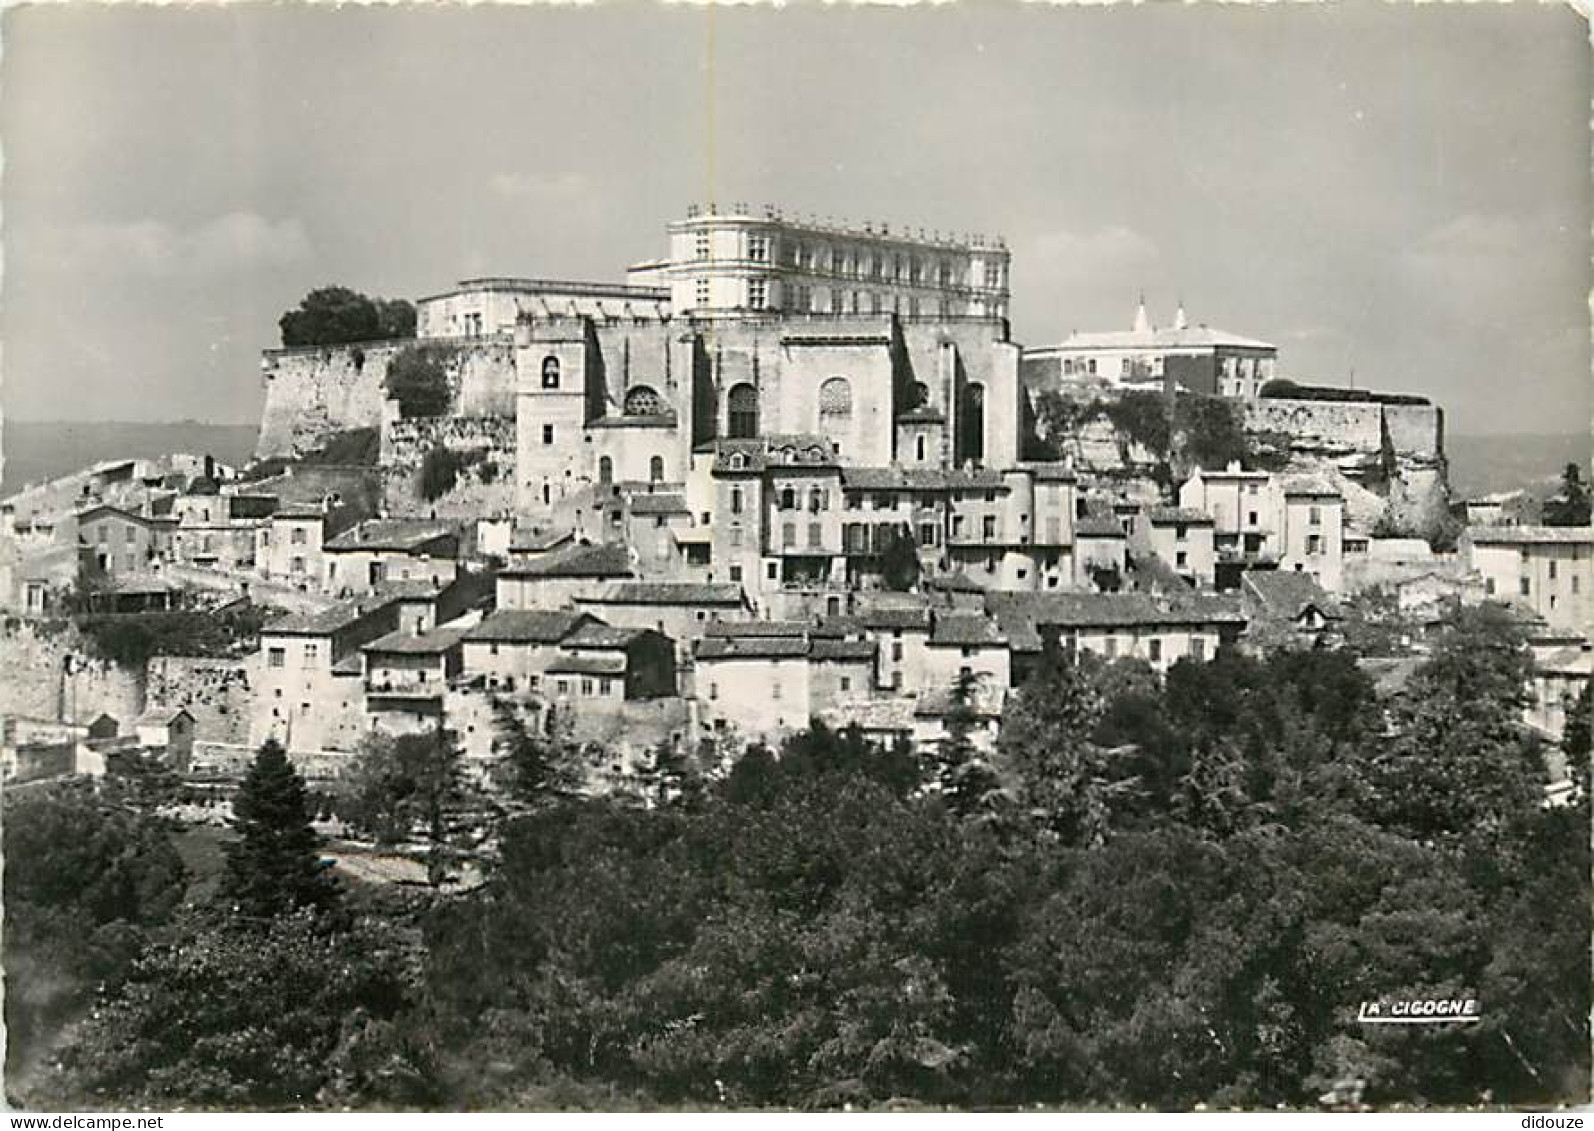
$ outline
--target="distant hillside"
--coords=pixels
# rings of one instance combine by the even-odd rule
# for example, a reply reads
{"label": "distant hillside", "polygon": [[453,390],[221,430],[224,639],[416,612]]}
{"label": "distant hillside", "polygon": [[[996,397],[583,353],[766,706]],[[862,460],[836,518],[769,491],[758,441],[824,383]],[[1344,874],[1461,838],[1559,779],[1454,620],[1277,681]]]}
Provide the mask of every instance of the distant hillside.
{"label": "distant hillside", "polygon": [[4,422],[4,465],[0,496],[10,495],[27,484],[71,472],[98,461],[119,458],[154,457],[173,453],[210,454],[223,464],[242,465],[251,457],[258,431],[254,426],[211,425],[190,421],[165,423],[16,421],[8,419]]}
{"label": "distant hillside", "polygon": [[1588,479],[1594,440],[1587,433],[1563,435],[1476,435],[1454,434],[1446,437],[1445,447],[1450,469],[1449,477],[1456,495],[1464,497],[1528,487],[1543,486],[1558,478],[1567,462],[1578,463]]}

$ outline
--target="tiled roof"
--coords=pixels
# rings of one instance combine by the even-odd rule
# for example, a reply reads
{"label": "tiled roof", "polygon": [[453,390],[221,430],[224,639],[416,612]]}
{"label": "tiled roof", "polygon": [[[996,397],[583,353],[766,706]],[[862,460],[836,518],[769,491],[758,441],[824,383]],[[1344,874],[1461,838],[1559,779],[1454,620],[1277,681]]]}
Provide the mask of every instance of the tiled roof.
{"label": "tiled roof", "polygon": [[601,654],[562,655],[550,662],[545,671],[556,674],[587,674],[616,676],[625,674],[627,661],[623,655]]}
{"label": "tiled roof", "polygon": [[582,595],[580,601],[602,603],[676,605],[724,605],[741,606],[746,602],[741,584],[731,583],[666,582],[620,582],[610,584],[591,595]]}
{"label": "tiled roof", "polygon": [[574,649],[623,649],[648,630],[613,626],[588,620],[562,641],[564,647]]}
{"label": "tiled roof", "polygon": [[857,490],[905,490],[926,491],[982,490],[1001,489],[1004,485],[1003,476],[998,472],[986,469],[965,470],[928,468],[867,467],[850,467],[841,469],[843,488]]}
{"label": "tiled roof", "polygon": [[930,640],[931,645],[970,646],[987,646],[1003,644],[1007,641],[994,620],[984,613],[938,613],[934,616]]}
{"label": "tiled roof", "polygon": [[362,646],[361,651],[413,655],[433,655],[447,652],[459,644],[463,634],[462,629],[445,627],[418,634],[401,631],[390,633]]}
{"label": "tiled roof", "polygon": [[457,537],[457,530],[450,524],[433,520],[389,518],[385,519],[369,519],[344,532],[326,543],[325,549],[331,551],[356,550],[378,550],[409,551],[421,548],[431,541],[445,537]]}
{"label": "tiled roof", "polygon": [[864,610],[858,617],[868,629],[929,629],[931,622],[931,614],[928,606],[907,607],[883,606]]}
{"label": "tiled roof", "polygon": [[681,494],[671,492],[667,493],[643,493],[631,495],[627,500],[631,513],[637,515],[659,515],[690,514],[685,499]]}
{"label": "tiled roof", "polygon": [[767,658],[802,658],[808,655],[809,643],[805,636],[785,637],[722,637],[708,636],[699,641],[696,651],[696,658],[700,661]]}
{"label": "tiled roof", "polygon": [[929,578],[925,581],[925,587],[947,592],[982,593],[987,589],[968,576],[965,571],[958,571]]}
{"label": "tiled roof", "polygon": [[1266,570],[1262,571],[1246,571],[1242,576],[1242,587],[1251,593],[1269,615],[1295,620],[1309,608],[1315,608],[1327,617],[1338,617],[1340,613],[1337,604],[1308,574],[1291,570]]}
{"label": "tiled roof", "polygon": [[501,609],[492,613],[465,633],[464,639],[470,641],[551,644],[562,640],[590,617],[586,614],[565,611],[543,610],[511,610]]}
{"label": "tiled roof", "polygon": [[552,529],[542,530],[517,528],[511,533],[510,546],[511,551],[530,552],[541,552],[550,550],[573,539],[573,532],[567,529]]}
{"label": "tiled roof", "polygon": [[810,631],[810,624],[802,621],[751,620],[747,621],[722,621],[709,623],[705,628],[706,636],[722,638],[743,638],[802,637]]}
{"label": "tiled roof", "polygon": [[873,661],[877,653],[877,644],[870,640],[852,640],[816,638],[811,640],[809,655],[813,660],[856,660]]}
{"label": "tiled roof", "polygon": [[1158,598],[1136,593],[993,593],[986,596],[986,607],[1010,633],[1016,620],[1028,620],[1032,625],[1074,628],[1105,628],[1155,625],[1244,624],[1244,615],[1232,602],[1217,598]]}
{"label": "tiled roof", "polygon": [[912,732],[916,699],[899,696],[891,698],[859,701],[841,704],[821,711],[820,716],[827,725],[840,729],[854,724],[867,731]]}
{"label": "tiled roof", "polygon": [[1572,544],[1588,544],[1594,541],[1594,527],[1586,526],[1574,527],[1524,526],[1472,526],[1467,528],[1466,535],[1474,544],[1483,545]]}
{"label": "tiled roof", "polygon": [[1159,524],[1212,525],[1215,521],[1211,515],[1197,508],[1169,506],[1153,506],[1145,512],[1151,523]]}
{"label": "tiled roof", "polygon": [[262,633],[278,635],[329,635],[357,622],[377,610],[391,603],[389,598],[377,596],[343,601],[319,611],[290,613],[263,626]]}
{"label": "tiled roof", "polygon": [[394,600],[423,600],[436,598],[447,587],[427,579],[383,579],[377,586],[378,594]]}
{"label": "tiled roof", "polygon": [[627,577],[632,575],[628,550],[622,542],[568,547],[535,561],[509,567],[500,572],[500,576],[521,577],[558,577],[581,578]]}

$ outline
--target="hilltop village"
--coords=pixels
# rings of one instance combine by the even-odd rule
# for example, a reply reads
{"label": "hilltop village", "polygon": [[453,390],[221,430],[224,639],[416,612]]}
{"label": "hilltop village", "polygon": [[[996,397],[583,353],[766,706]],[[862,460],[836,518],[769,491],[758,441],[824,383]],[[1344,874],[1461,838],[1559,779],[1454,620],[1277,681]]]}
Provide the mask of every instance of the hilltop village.
{"label": "hilltop village", "polygon": [[101,464],[4,499],[0,557],[5,771],[15,781],[100,771],[115,750],[159,750],[185,775],[226,780],[275,738],[308,778],[335,778],[371,734],[449,732],[478,767],[494,762],[503,712],[587,749],[586,788],[613,789],[672,749],[726,765],[752,742],[774,744],[816,721],[931,751],[972,711],[976,743],[992,743],[1008,697],[1051,649],[1141,660],[1156,672],[1220,652],[1351,644],[1381,685],[1405,678],[1452,607],[1497,602],[1527,631],[1537,671],[1526,723],[1556,741],[1593,668],[1594,532],[1489,500],[1453,500],[1446,477],[1443,409],[1421,397],[1322,386],[1290,373],[1273,345],[1192,321],[1182,307],[1163,325],[1141,303],[1123,329],[1075,332],[1054,345],[1022,346],[1008,333],[1010,251],[1000,239],[869,226],[846,227],[740,206],[695,208],[667,227],[667,255],[631,266],[624,284],[483,277],[417,300],[362,340],[316,341],[314,301],[283,319],[285,344],[262,355],[265,404],[254,462],[229,468],[201,454]]}

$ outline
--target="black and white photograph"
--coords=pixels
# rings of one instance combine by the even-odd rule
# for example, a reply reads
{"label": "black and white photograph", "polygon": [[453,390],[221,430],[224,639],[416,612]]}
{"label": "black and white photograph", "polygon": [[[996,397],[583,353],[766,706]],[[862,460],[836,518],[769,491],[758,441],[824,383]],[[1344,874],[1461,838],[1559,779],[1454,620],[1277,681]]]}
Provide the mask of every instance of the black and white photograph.
{"label": "black and white photograph", "polygon": [[740,1113],[1492,1112],[1524,1127],[1565,1127],[1590,1101],[1594,417],[1590,23],[1571,3],[683,3],[67,3],[0,9],[0,819],[4,1117],[10,1127],[153,1129],[236,1113]]}

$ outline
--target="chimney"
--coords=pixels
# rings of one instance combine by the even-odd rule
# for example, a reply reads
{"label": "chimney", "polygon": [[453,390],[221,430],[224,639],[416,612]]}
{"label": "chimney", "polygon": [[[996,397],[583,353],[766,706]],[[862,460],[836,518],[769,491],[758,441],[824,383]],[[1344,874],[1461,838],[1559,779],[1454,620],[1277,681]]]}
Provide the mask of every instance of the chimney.
{"label": "chimney", "polygon": [[204,469],[203,474],[206,479],[214,479],[215,467],[215,462],[213,456],[208,453],[204,456],[203,467]]}

